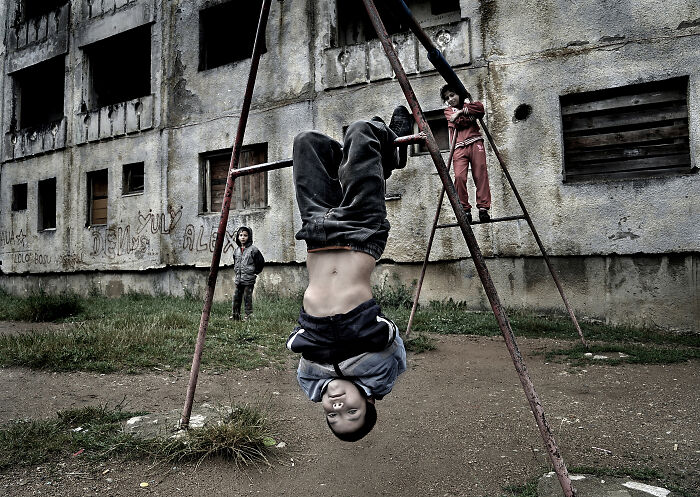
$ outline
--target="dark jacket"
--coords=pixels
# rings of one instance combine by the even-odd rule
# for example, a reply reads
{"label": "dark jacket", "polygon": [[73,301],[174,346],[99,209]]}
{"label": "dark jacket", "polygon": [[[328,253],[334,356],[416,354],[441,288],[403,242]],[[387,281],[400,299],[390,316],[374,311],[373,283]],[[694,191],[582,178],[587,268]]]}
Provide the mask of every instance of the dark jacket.
{"label": "dark jacket", "polygon": [[[252,229],[242,226],[235,232],[235,242],[238,248],[234,249],[233,259],[234,261],[235,284],[251,285],[255,283],[257,275],[261,272],[264,266],[265,262],[263,255],[257,247],[253,245],[253,236]],[[245,246],[242,248],[238,238],[240,230],[246,230],[249,234],[249,238]]]}

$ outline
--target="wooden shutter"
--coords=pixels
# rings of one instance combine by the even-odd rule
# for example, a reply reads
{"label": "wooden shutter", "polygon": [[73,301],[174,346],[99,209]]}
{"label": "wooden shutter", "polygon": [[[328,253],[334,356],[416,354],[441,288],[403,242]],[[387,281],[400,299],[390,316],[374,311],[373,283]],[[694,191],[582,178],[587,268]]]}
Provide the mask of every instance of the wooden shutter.
{"label": "wooden shutter", "polygon": [[676,78],[669,80],[560,97],[564,145],[564,180],[600,178],[638,177],[670,172],[690,172],[690,159],[687,96],[688,78]]}

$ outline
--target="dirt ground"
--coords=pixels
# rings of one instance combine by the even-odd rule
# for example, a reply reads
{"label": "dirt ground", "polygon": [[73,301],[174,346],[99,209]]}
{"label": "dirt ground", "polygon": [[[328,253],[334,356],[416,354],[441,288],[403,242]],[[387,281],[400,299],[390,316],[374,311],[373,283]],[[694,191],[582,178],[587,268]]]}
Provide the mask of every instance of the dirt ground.
{"label": "dirt ground", "polygon": [[[220,460],[200,465],[154,466],[147,462],[111,463],[90,466],[76,457],[53,473],[40,466],[0,473],[0,496],[20,497],[37,495],[50,496],[268,496],[350,497],[361,496],[500,496],[505,485],[519,485],[547,470],[549,463],[537,428],[503,339],[461,336],[437,336],[438,350],[409,357],[409,369],[399,380],[393,392],[378,404],[379,419],[374,431],[358,444],[347,444],[330,437],[319,407],[306,400],[295,381],[295,360],[290,356],[286,369],[261,368],[253,371],[201,372],[195,404],[259,401],[273,405],[280,441],[287,443],[266,468],[237,468]],[[520,348],[567,466],[623,467],[633,469],[657,469],[686,489],[700,488],[700,383],[697,362],[652,366],[609,366],[599,362],[583,368],[560,363],[546,363],[538,352],[561,345],[555,340],[519,339]],[[62,409],[108,403],[113,406],[126,398],[127,409],[164,413],[183,406],[189,372],[154,371],[139,375],[79,373],[63,374],[32,371],[21,368],[0,368],[0,425],[12,419],[50,417]],[[8,323],[0,324],[0,331],[10,332]]]}

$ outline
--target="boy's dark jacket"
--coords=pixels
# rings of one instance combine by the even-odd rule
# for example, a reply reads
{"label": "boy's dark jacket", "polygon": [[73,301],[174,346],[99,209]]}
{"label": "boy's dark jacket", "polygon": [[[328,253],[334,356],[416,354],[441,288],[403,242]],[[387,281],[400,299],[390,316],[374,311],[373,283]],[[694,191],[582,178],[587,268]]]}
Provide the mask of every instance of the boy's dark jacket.
{"label": "boy's dark jacket", "polygon": [[[255,283],[257,275],[262,271],[265,263],[264,257],[258,248],[253,245],[253,236],[252,229],[242,225],[235,233],[235,243],[239,248],[234,249],[233,257],[234,261],[235,284],[251,285]],[[249,233],[249,237],[245,246],[242,248],[239,240],[239,234],[242,229]]]}

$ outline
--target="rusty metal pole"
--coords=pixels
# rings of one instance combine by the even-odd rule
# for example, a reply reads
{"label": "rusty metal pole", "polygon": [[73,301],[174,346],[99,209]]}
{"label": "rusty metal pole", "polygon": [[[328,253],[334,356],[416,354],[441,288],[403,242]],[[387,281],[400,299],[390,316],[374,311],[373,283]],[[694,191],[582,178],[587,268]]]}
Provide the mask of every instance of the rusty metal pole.
{"label": "rusty metal pole", "polygon": [[473,232],[466,219],[466,215],[460,205],[455,188],[452,182],[436,141],[422,111],[393,45],[380,17],[373,0],[363,0],[366,9],[413,114],[420,131],[425,133],[427,146],[452,206],[483,286],[512,359],[555,471],[566,497],[575,497],[576,494],[564,462],[545,417],[543,408],[526,368],[504,309],[501,304],[496,290]]}
{"label": "rusty metal pole", "polygon": [[[409,319],[406,330],[405,337],[407,339],[409,338],[415,313],[418,305],[418,301],[421,291],[434,238],[440,214],[445,192],[445,188],[443,187],[440,194],[428,243],[424,260],[416,290]],[[453,156],[455,150],[457,138],[456,130],[451,143],[447,164],[448,171],[452,162]]]}
{"label": "rusty metal pole", "polygon": [[232,151],[226,187],[222,204],[222,208],[215,246],[212,258],[207,288],[190,374],[185,403],[180,421],[180,428],[188,428],[201,363],[201,359],[206,336],[223,244],[225,236],[234,182],[233,172],[237,167],[239,162],[241,149],[248,117],[261,53],[261,49],[270,8],[271,0],[264,0],[262,7],[251,59],[251,65],[239,121],[237,133]]}
{"label": "rusty metal pole", "polygon": [[[565,294],[561,283],[522,199],[514,183],[504,160],[494,140],[482,118],[479,118],[479,122],[511,188],[540,250],[569,315],[580,337],[582,344],[587,348],[586,340],[571,306]],[[427,34],[419,24],[403,0],[392,0],[401,16],[401,19],[407,23],[419,41],[428,52],[428,58],[448,84],[454,85],[458,93],[471,102],[472,98],[457,75]]]}

